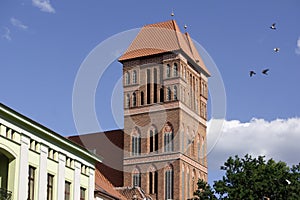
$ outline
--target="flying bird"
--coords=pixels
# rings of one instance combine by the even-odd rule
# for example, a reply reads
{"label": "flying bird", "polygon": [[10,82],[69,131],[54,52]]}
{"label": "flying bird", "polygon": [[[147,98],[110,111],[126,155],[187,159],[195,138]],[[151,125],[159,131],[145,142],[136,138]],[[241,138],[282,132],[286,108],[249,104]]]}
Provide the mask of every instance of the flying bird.
{"label": "flying bird", "polygon": [[268,73],[269,69],[265,69],[261,71],[263,72],[262,73],[266,75],[268,75]]}
{"label": "flying bird", "polygon": [[256,74],[254,70],[253,72],[252,69],[249,73],[250,77],[251,77]]}
{"label": "flying bird", "polygon": [[276,26],[275,28],[276,23],[273,23],[270,28],[273,30],[276,30]]}
{"label": "flying bird", "polygon": [[280,48],[274,48],[274,52],[277,52],[275,53],[279,52]]}

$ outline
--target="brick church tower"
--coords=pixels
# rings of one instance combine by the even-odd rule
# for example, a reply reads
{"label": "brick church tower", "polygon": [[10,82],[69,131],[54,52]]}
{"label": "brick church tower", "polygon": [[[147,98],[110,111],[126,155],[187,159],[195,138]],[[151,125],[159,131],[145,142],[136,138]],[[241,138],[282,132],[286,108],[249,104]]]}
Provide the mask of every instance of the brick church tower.
{"label": "brick church tower", "polygon": [[124,112],[124,158],[123,162],[124,176],[124,186],[130,187],[135,186],[139,187],[154,199],[172,199],[177,200],[191,198],[197,187],[197,179],[207,180],[206,139],[206,116],[208,93],[207,81],[210,75],[188,33],[182,33],[174,20],[147,25],[142,28],[127,50],[119,59],[123,66]]}

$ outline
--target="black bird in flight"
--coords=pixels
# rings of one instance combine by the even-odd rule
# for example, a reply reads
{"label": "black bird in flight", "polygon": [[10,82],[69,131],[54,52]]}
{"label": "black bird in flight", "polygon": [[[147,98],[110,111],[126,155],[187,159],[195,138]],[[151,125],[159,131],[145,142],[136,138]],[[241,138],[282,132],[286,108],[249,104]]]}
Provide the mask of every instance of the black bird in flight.
{"label": "black bird in flight", "polygon": [[263,72],[262,73],[266,75],[268,75],[268,73],[269,69],[265,69],[261,71]]}
{"label": "black bird in flight", "polygon": [[274,52],[277,52],[275,53],[279,52],[280,48],[274,48]]}
{"label": "black bird in flight", "polygon": [[275,28],[276,23],[273,23],[270,28],[273,30],[276,30],[276,26]]}
{"label": "black bird in flight", "polygon": [[251,70],[249,74],[250,76],[251,77],[256,74],[255,72]]}

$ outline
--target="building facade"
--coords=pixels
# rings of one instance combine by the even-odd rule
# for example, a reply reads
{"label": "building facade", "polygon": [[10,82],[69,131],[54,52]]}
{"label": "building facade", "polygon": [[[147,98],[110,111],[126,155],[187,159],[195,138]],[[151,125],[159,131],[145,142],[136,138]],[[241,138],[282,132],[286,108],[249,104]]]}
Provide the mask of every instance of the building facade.
{"label": "building facade", "polygon": [[124,112],[124,157],[123,161],[124,179],[124,186],[141,188],[154,199],[184,199],[191,198],[196,189],[198,179],[207,180],[206,139],[206,126],[208,90],[207,82],[210,75],[189,35],[181,32],[174,20],[147,25],[142,28],[127,50],[119,59],[123,66]]}
{"label": "building facade", "polygon": [[0,189],[0,199],[6,199],[49,200],[59,200],[63,199],[68,200],[93,200],[95,189],[95,166],[96,162],[101,162],[101,160],[93,154],[65,138],[28,118],[5,106],[0,104]]}

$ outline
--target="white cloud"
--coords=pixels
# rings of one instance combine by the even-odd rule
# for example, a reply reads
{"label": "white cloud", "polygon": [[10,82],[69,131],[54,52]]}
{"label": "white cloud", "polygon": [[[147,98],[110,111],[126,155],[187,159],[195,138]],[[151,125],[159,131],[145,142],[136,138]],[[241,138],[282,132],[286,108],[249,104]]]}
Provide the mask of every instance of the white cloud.
{"label": "white cloud", "polygon": [[295,53],[298,55],[300,55],[300,36],[297,41],[297,46],[295,50]]}
{"label": "white cloud", "polygon": [[10,31],[7,27],[3,27],[5,32],[4,33],[3,35],[2,33],[2,38],[6,38],[5,39],[10,41],[11,40],[12,40],[11,36]]}
{"label": "white cloud", "polygon": [[55,13],[55,10],[50,3],[50,0],[32,0],[32,4],[37,7],[40,8],[41,11],[51,13]]}
{"label": "white cloud", "polygon": [[[278,119],[269,122],[262,119],[254,119],[249,122],[244,123],[237,120],[225,121],[223,128],[220,134],[212,131],[208,132],[208,150],[211,149],[208,155],[209,170],[215,170],[220,168],[229,156],[233,156],[237,155],[241,157],[248,153],[255,157],[259,155],[265,155],[267,159],[272,158],[277,161],[281,160],[285,162],[289,165],[298,164],[300,160],[299,154],[300,150],[299,140],[300,142],[300,118]],[[213,146],[216,140],[217,144]],[[211,124],[211,121],[207,124]]]}
{"label": "white cloud", "polygon": [[12,17],[10,20],[11,24],[14,26],[24,30],[28,29],[28,26],[24,25],[21,21],[17,19]]}

